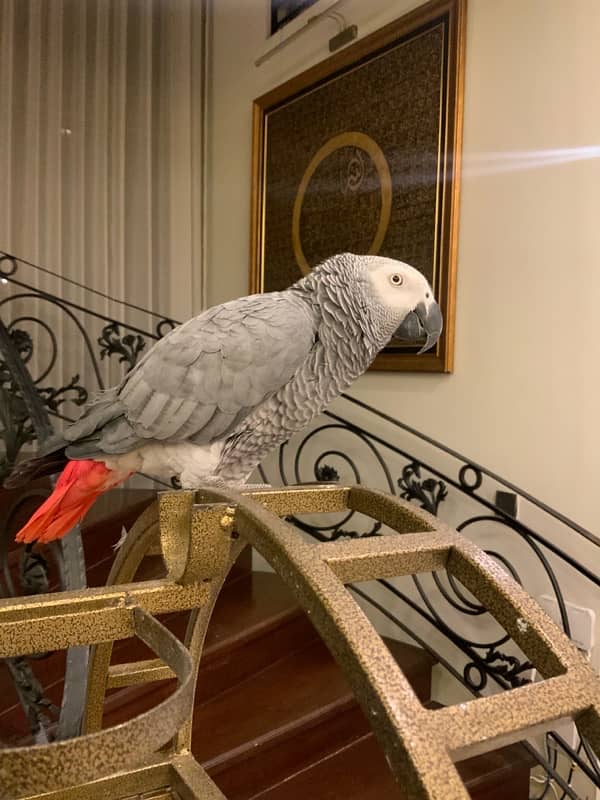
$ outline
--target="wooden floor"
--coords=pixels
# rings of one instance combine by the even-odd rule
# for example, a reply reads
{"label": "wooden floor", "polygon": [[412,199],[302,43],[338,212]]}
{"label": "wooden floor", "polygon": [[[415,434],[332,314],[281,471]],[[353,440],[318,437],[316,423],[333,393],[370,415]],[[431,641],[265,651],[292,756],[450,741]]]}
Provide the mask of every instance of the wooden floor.
{"label": "wooden floor", "polygon": [[[337,665],[279,578],[272,573],[252,573],[247,550],[231,573],[218,600],[210,626],[200,669],[193,730],[193,753],[230,800],[292,800],[310,798],[317,800],[407,800],[392,780],[384,758]],[[471,795],[478,800],[528,800],[531,760],[522,746],[516,745],[457,764]],[[130,525],[150,499],[150,494],[119,492],[99,505],[83,530],[90,585],[101,585],[106,579],[113,555],[112,545],[118,540],[122,525]],[[173,682],[167,681],[111,691],[105,705],[105,725],[116,724],[157,703],[172,690]],[[432,659],[418,648],[390,641],[388,645],[424,704],[430,702]],[[16,702],[7,668],[0,664],[0,740],[6,743],[22,741],[27,731],[26,719]],[[60,701],[64,655],[58,652],[36,663],[36,672],[54,703]],[[126,661],[147,656],[142,644],[135,639],[116,643],[113,661]],[[181,613],[163,618],[178,635],[183,635],[188,615]],[[161,564],[155,559],[144,564],[144,576],[156,575]]]}

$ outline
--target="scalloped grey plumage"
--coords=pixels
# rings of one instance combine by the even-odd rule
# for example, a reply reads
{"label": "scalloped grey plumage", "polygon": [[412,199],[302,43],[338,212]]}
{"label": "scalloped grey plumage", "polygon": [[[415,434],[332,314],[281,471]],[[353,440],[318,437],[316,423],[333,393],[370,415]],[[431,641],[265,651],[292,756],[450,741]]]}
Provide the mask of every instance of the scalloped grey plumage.
{"label": "scalloped grey plumage", "polygon": [[387,306],[374,296],[366,272],[373,257],[345,254],[330,258],[286,291],[246,297],[214,307],[170,332],[149,351],[117,388],[107,391],[64,433],[68,457],[78,459],[128,453],[149,443],[190,443],[203,446],[223,442],[214,476],[229,483],[241,483],[270,451],[305,425],[368,368],[379,351],[387,344],[400,322]]}

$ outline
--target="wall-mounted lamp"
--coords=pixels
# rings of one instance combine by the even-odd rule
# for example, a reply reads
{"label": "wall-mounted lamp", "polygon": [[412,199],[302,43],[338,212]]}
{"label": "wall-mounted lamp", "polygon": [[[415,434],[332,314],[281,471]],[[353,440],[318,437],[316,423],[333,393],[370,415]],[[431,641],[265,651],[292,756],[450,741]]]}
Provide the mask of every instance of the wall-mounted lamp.
{"label": "wall-mounted lamp", "polygon": [[329,18],[337,22],[339,27],[339,32],[329,40],[329,51],[333,52],[348,44],[358,37],[358,29],[356,25],[348,25],[344,17],[338,12],[333,10],[344,0],[338,0],[338,2],[322,12],[307,17],[305,24],[285,39],[270,49],[265,52],[258,58],[254,62],[256,67],[259,67],[294,40],[303,34],[307,29],[325,18]]}

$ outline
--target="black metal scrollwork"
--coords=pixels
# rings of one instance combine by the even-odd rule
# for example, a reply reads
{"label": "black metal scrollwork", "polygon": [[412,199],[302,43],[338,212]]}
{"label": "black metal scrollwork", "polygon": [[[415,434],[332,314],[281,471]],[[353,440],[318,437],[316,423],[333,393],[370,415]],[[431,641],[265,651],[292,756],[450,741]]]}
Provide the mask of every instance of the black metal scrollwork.
{"label": "black metal scrollwork", "polygon": [[338,482],[340,477],[338,471],[333,467],[326,464],[315,466],[315,476],[318,481],[331,483]]}
{"label": "black metal scrollwork", "polygon": [[340,527],[335,529],[332,533],[330,539],[334,541],[341,538],[348,538],[355,539],[372,537],[380,535],[382,525],[379,521],[373,524],[372,529],[362,532],[355,530],[349,530]]}
{"label": "black metal scrollwork", "polygon": [[[4,443],[4,454],[0,459],[0,481],[9,474],[22,447],[35,441],[37,436],[28,405],[22,389],[5,360],[0,357],[0,438]],[[79,375],[74,375],[66,386],[55,388],[51,386],[35,387],[42,405],[51,413],[58,415],[60,407],[67,401],[79,406],[87,402],[88,394],[86,390],[79,382]],[[31,360],[34,351],[32,338],[28,333],[12,326],[8,331],[10,339],[14,346],[14,351],[25,365]]]}
{"label": "black metal scrollwork", "polygon": [[180,324],[177,322],[169,318],[163,318],[157,323],[155,328],[156,338],[162,338],[168,334],[172,330],[176,328]]}
{"label": "black metal scrollwork", "polygon": [[[60,709],[45,697],[43,688],[33,672],[27,660],[23,657],[10,659],[9,668],[22,703],[26,711],[32,733],[36,738],[56,723]],[[42,735],[41,740],[46,741],[47,737]]]}
{"label": "black metal scrollwork", "polygon": [[467,463],[460,468],[458,476],[462,488],[467,491],[472,492],[476,491],[481,487],[483,480],[483,476],[480,468],[473,464]]}
{"label": "black metal scrollwork", "polygon": [[25,594],[30,595],[44,593],[48,592],[50,584],[48,570],[48,562],[42,553],[33,551],[32,545],[27,545],[23,551],[20,567],[20,572],[22,587]]}
{"label": "black metal scrollwork", "polygon": [[417,462],[413,462],[403,467],[402,476],[398,481],[398,487],[402,490],[400,495],[403,499],[419,501],[422,508],[432,514],[437,515],[440,504],[445,500],[448,494],[447,487],[443,481],[431,478],[421,479],[421,465]]}
{"label": "black metal scrollwork", "polygon": [[71,378],[69,383],[64,386],[58,388],[50,387],[44,387],[37,389],[43,403],[49,411],[58,414],[60,407],[66,402],[70,402],[77,406],[82,406],[88,401],[88,392],[79,382],[81,377],[77,374]]}
{"label": "black metal scrollwork", "polygon": [[[0,437],[4,440],[5,451],[0,460],[0,480],[7,476],[11,470],[22,447],[35,440],[36,434],[28,408],[17,382],[6,361],[0,358]],[[33,346],[29,335],[17,329],[10,332],[10,338],[13,344],[15,355],[25,363],[30,358]]]}
{"label": "black metal scrollwork", "polygon": [[[261,465],[260,473],[264,482],[290,484],[310,480],[311,474],[319,481],[361,483],[363,471],[368,482],[416,503],[432,514],[443,516],[448,505],[452,527],[469,535],[488,532],[491,525],[498,526],[499,545],[515,540],[529,551],[538,569],[522,568],[529,581],[536,572],[536,587],[542,582],[556,601],[563,629],[570,636],[570,626],[559,571],[561,565],[575,571],[598,595],[600,579],[596,573],[551,539],[510,515],[491,500],[497,489],[517,494],[556,524],[562,524],[571,542],[576,537],[600,551],[600,539],[493,473],[395,419],[384,414],[351,397],[345,396],[346,410],[351,413],[355,406],[361,409],[363,424],[329,410],[307,433],[295,437],[281,447],[277,461]],[[388,601],[381,600],[381,592],[372,593],[354,586],[349,588],[428,652],[475,696],[492,689],[513,689],[531,681],[532,665],[491,618],[484,607],[451,576],[435,573],[428,576],[415,576],[397,581],[381,580],[377,582],[388,594]],[[344,537],[356,538],[381,534],[380,527],[359,518],[351,528],[347,523],[357,515],[350,513],[333,522],[315,523],[314,519],[291,519],[300,529],[322,542]],[[555,779],[568,797],[577,797],[567,781],[563,787],[556,769],[543,752],[533,749],[531,753],[547,772],[548,784]],[[564,752],[584,769],[596,786],[600,786],[600,773],[593,769],[582,741],[577,752]],[[520,575],[509,557],[498,548],[482,548],[520,583]],[[431,643],[421,626],[432,630],[445,639],[452,650]],[[456,515],[460,507],[472,510],[458,524]],[[452,458],[453,470],[441,470],[437,465],[443,459],[446,464]],[[386,436],[378,432],[382,421],[392,426]],[[420,453],[428,447],[428,458],[411,454],[412,446]],[[403,622],[403,609],[411,613],[412,625]],[[365,427],[377,423],[377,434]],[[462,653],[462,665],[457,661],[456,652]],[[472,622],[481,618],[475,629]],[[397,470],[401,477],[392,478]]]}
{"label": "black metal scrollwork", "polygon": [[[137,320],[145,313],[149,323],[146,330],[109,317],[93,309],[92,294],[112,303],[115,299],[70,280],[54,275],[56,285],[66,290],[61,296],[37,289],[38,273],[53,274],[49,270],[0,251],[0,274],[3,286],[0,308],[4,322],[0,321],[0,440],[5,445],[0,460],[0,481],[10,472],[22,448],[54,433],[48,417],[69,422],[92,393],[104,389],[108,380],[114,381],[114,373],[101,366],[116,358],[126,371],[133,368],[146,348],[176,326],[176,322],[123,302],[123,308],[135,308]],[[8,555],[14,528],[12,520],[18,516],[24,502],[47,496],[47,491],[35,489],[24,494],[7,510],[0,536],[0,596],[48,592],[51,573],[63,589],[85,587],[85,567],[78,529],[59,542],[42,549],[22,548],[18,576],[11,574]],[[6,660],[16,691],[37,742],[77,735],[86,685],[81,679],[86,673],[87,648],[75,648],[68,654],[62,705],[60,709],[47,699],[32,667],[39,656]],[[82,370],[65,381],[62,366],[68,348],[67,360],[79,359]],[[71,285],[78,287],[77,300],[66,299]],[[90,300],[89,307],[80,303],[82,289]],[[35,270],[30,280],[21,278],[26,270]]]}
{"label": "black metal scrollwork", "polygon": [[100,355],[101,359],[117,355],[119,363],[125,363],[129,370],[134,367],[146,345],[145,341],[140,334],[128,333],[122,335],[119,323],[115,322],[111,322],[103,328],[102,333],[98,340],[100,347]]}

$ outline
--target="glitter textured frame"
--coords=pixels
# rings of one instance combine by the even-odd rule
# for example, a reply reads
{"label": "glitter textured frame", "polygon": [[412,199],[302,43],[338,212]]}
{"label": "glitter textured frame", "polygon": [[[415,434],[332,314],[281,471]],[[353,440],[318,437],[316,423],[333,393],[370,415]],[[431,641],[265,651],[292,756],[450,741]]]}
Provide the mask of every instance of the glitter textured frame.
{"label": "glitter textured frame", "polygon": [[[168,492],[137,521],[116,559],[108,587],[0,602],[0,656],[98,641],[90,667],[86,735],[68,741],[0,751],[0,797],[61,800],[124,797],[142,791],[163,791],[162,797],[220,799],[224,797],[189,753],[194,686],[205,633],[222,581],[246,541],[255,546],[288,585],[344,671],[385,752],[391,769],[409,799],[419,800],[468,800],[468,794],[452,762],[519,740],[550,727],[563,717],[572,717],[596,753],[600,753],[600,679],[570,641],[528,595],[492,558],[430,515],[399,499],[360,487],[317,486],[244,493],[230,491]],[[437,710],[425,709],[375,630],[345,587],[345,583],[445,568],[479,599],[515,640],[545,680],[500,694]],[[355,509],[385,523],[394,533],[360,540],[310,543],[280,517],[292,514],[341,511]],[[179,688],[164,702],[133,720],[101,731],[101,713],[106,688],[177,676]],[[112,641],[136,634],[153,648],[159,659],[110,667]],[[164,580],[130,583],[138,564],[159,543],[169,572]],[[188,608],[193,610],[183,645],[149,615]],[[156,751],[170,741],[169,753]]]}

